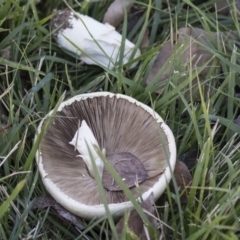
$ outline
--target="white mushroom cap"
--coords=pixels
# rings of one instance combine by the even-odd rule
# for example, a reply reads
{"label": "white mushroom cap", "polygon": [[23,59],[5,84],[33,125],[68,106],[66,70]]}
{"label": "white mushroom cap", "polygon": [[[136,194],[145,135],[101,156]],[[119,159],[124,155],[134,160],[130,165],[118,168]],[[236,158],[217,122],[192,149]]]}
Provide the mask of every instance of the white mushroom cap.
{"label": "white mushroom cap", "polygon": [[[58,11],[51,21],[51,26],[52,30],[57,30],[54,35],[56,41],[60,47],[66,50],[71,53],[79,55],[80,59],[86,63],[96,65],[112,68],[118,63],[122,46],[122,35],[115,31],[115,28],[107,23],[103,24],[88,16],[77,13],[72,12],[69,10],[61,10],[63,11]],[[135,47],[133,43],[126,39],[124,44],[124,53],[123,64],[128,63]],[[140,51],[138,48],[135,54],[135,58],[141,55]],[[131,66],[132,67],[136,66],[136,63]]]}
{"label": "white mushroom cap", "polygon": [[[52,123],[48,129],[36,154],[36,159],[43,182],[47,190],[58,203],[73,213],[86,219],[100,218],[106,214],[96,182],[88,173],[85,163],[81,159],[76,157],[76,153],[73,146],[69,144],[79,126],[79,121],[85,120],[88,124],[95,136],[101,149],[105,148],[108,157],[108,153],[128,152],[136,156],[140,159],[150,178],[139,184],[139,189],[135,187],[130,189],[135,197],[139,198],[139,190],[142,192],[141,197],[145,200],[152,192],[156,201],[165,189],[171,178],[171,169],[174,170],[176,158],[176,151],[175,140],[171,131],[161,118],[154,110],[132,98],[121,94],[114,94],[106,92],[99,92],[80,95],[74,97],[64,102],[62,102]],[[126,210],[134,207],[122,191],[114,192],[106,190],[105,192],[110,212],[116,217],[123,215]],[[40,133],[46,119],[50,117],[52,113],[51,111],[42,121],[38,128],[38,134]]]}

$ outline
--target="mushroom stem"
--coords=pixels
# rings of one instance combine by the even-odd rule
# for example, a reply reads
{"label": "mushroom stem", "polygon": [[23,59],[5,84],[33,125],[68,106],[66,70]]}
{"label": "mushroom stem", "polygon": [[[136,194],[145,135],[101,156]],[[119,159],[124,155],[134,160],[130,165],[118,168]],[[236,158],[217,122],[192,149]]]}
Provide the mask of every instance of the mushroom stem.
{"label": "mushroom stem", "polygon": [[[77,157],[81,157],[83,159],[87,166],[89,172],[92,178],[95,178],[94,170],[92,160],[91,162],[91,157],[92,157],[97,167],[98,173],[99,174],[101,179],[102,179],[104,164],[97,152],[99,148],[98,142],[97,141],[93,134],[93,133],[87,124],[85,120],[83,120],[81,125],[79,129],[76,132],[72,141],[68,143],[72,145],[77,149],[80,154],[81,155],[77,155]],[[105,149],[101,150],[105,156]]]}
{"label": "mushroom stem", "polygon": [[[99,65],[99,66],[111,69],[120,64],[126,64],[133,58],[138,58],[141,54],[139,49],[134,50],[136,45],[125,38],[123,45],[122,35],[117,32],[114,27],[107,23],[105,24],[101,23],[90,17],[79,13],[73,12],[67,9],[67,10],[58,11],[52,19],[51,24],[51,29],[53,30],[55,39],[59,46],[67,51],[71,55],[75,55],[77,54],[82,61],[88,64]],[[130,68],[137,66],[137,61],[130,66]],[[120,53],[124,53],[122,57]]]}

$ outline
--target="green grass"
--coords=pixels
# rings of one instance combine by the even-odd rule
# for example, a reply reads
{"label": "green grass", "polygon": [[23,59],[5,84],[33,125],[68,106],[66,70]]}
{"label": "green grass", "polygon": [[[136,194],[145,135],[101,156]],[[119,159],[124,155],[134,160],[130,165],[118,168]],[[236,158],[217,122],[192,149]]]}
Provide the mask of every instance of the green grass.
{"label": "green grass", "polygon": [[[39,143],[33,141],[37,127],[44,116],[60,102],[65,92],[65,100],[80,93],[107,91],[129,95],[154,108],[171,128],[176,140],[178,157],[197,148],[196,165],[191,170],[193,181],[186,206],[180,204],[179,196],[166,190],[167,200],[164,206],[158,206],[161,223],[161,239],[240,239],[240,187],[240,152],[239,144],[240,127],[233,122],[240,113],[240,98],[235,97],[235,90],[240,88],[240,69],[239,42],[234,46],[220,39],[214,47],[205,46],[214,56],[214,62],[208,75],[202,82],[198,82],[200,101],[196,102],[192,93],[187,99],[185,93],[194,77],[198,77],[199,72],[190,67],[185,74],[185,78],[179,83],[180,74],[171,74],[167,82],[163,95],[159,97],[154,93],[158,87],[154,83],[146,87],[145,83],[155,57],[162,44],[180,27],[192,26],[215,32],[231,30],[240,30],[235,8],[231,17],[216,14],[210,7],[217,1],[211,0],[205,2],[184,0],[154,1],[151,4],[147,1],[136,2],[137,6],[147,6],[148,12],[130,32],[126,33],[126,23],[117,28],[139,45],[145,29],[150,26],[150,45],[139,58],[140,64],[134,69],[125,71],[125,68],[120,67],[113,70],[100,68],[96,66],[80,65],[78,60],[65,54],[52,39],[49,24],[53,9],[60,9],[66,6],[63,1],[48,1],[37,4],[33,1],[0,0],[0,51],[10,48],[10,59],[0,58],[0,98],[8,113],[6,118],[0,120],[1,128],[8,126],[5,130],[0,131],[0,239],[86,239],[108,239],[115,230],[110,215],[101,221],[90,222],[82,234],[74,226],[55,217],[54,211],[50,209],[31,210],[31,200],[46,193],[35,164],[35,154]],[[71,0],[67,3],[75,10],[91,16],[100,21],[111,1],[80,1],[82,7],[75,1]],[[139,206],[134,203],[140,212]],[[215,67],[220,66],[221,70]]]}

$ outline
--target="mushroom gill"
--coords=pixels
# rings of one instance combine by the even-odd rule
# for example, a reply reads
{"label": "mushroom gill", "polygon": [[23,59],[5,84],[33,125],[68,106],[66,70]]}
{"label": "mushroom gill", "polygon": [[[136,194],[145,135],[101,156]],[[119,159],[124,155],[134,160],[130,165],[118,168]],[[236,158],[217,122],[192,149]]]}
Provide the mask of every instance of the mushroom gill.
{"label": "mushroom gill", "polygon": [[[129,188],[136,197],[139,196],[139,192],[144,193],[156,183],[161,175],[168,166],[168,160],[169,150],[167,137],[154,117],[148,112],[140,106],[116,95],[113,96],[97,96],[83,99],[64,106],[61,110],[58,111],[41,142],[40,148],[43,167],[47,174],[47,177],[63,192],[69,197],[83,204],[90,205],[97,205],[102,204],[101,196],[95,179],[90,176],[85,163],[76,151],[73,146],[69,144],[79,127],[79,123],[85,120],[92,131],[99,145],[100,149],[105,149],[107,157],[116,154],[128,153],[139,159],[143,165],[147,173],[148,178],[139,185],[140,191],[135,187]],[[110,191],[105,189],[106,196],[108,203],[120,203],[128,200],[123,191]]]}

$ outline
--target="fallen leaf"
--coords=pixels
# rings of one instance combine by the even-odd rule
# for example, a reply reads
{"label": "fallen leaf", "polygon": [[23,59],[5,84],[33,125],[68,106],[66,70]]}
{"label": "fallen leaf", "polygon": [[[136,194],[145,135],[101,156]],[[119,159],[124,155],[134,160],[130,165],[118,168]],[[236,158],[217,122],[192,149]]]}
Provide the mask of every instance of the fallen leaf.
{"label": "fallen leaf", "polygon": [[72,224],[79,229],[82,230],[85,228],[84,223],[75,215],[68,211],[59,204],[50,196],[45,195],[43,196],[37,197],[33,200],[32,205],[32,209],[36,209],[40,208],[41,209],[49,207],[52,207],[58,214],[61,217]]}
{"label": "fallen leaf", "polygon": [[[174,175],[178,188],[178,189],[180,196],[180,200],[182,204],[186,204],[188,200],[188,195],[189,187],[192,181],[192,177],[186,165],[182,162],[178,160],[177,159],[174,171]],[[175,190],[172,180],[169,185],[171,191],[175,192]]]}
{"label": "fallen leaf", "polygon": [[133,2],[128,0],[115,0],[109,7],[106,12],[103,19],[103,23],[108,23],[116,28],[116,26],[117,28],[124,18],[125,11],[129,11],[133,4]]}
{"label": "fallen leaf", "polygon": [[[123,230],[125,225],[127,224],[126,234],[131,236],[131,239],[149,240],[148,235],[153,235],[149,233],[146,233],[147,229],[144,223],[139,215],[136,210],[132,210],[129,215],[129,219],[126,219],[127,214],[119,220],[119,221],[116,226],[116,230],[119,237],[123,234]],[[156,216],[155,218],[156,210],[156,209],[154,205],[154,197],[152,192],[149,197],[144,201],[140,204],[147,216],[149,220],[151,225],[150,227],[153,232],[155,234],[155,238],[158,234],[157,230],[158,226],[158,222]],[[114,240],[114,238],[111,239]]]}
{"label": "fallen leaf", "polygon": [[[119,175],[129,188],[134,187],[137,183],[139,184],[147,179],[148,177],[147,173],[142,163],[137,157],[132,154],[127,152],[122,152],[124,153],[119,153],[106,156],[108,160],[115,169]],[[121,191],[120,187],[116,182],[110,173],[104,168],[103,172],[102,181],[103,186],[110,191]]]}

